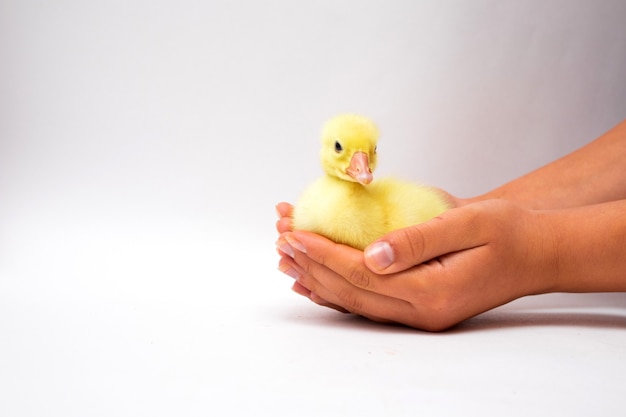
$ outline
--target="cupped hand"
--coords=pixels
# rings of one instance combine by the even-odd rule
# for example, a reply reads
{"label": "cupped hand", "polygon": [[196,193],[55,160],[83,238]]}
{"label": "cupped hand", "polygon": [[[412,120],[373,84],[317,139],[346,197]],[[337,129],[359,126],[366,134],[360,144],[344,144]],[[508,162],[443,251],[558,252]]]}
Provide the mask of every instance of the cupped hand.
{"label": "cupped hand", "polygon": [[487,200],[455,208],[428,222],[391,232],[366,248],[364,252],[331,241],[319,235],[302,231],[291,231],[290,219],[292,207],[285,202],[276,206],[280,217],[276,227],[280,234],[277,244],[281,256],[279,269],[296,279],[293,290],[321,305],[364,316],[376,321],[399,323],[426,330],[437,331],[446,329],[466,319],[526,295],[548,292],[555,286],[558,275],[556,250],[549,228],[539,212],[530,211],[503,200]]}

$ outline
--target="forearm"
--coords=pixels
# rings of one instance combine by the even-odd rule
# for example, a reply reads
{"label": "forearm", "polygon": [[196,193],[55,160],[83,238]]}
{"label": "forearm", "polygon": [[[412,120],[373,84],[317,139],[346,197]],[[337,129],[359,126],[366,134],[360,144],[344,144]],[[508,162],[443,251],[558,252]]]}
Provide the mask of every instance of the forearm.
{"label": "forearm", "polygon": [[542,218],[542,227],[548,237],[545,250],[552,255],[557,273],[550,291],[559,292],[603,292],[626,291],[626,200],[569,209],[537,212]]}
{"label": "forearm", "polygon": [[476,201],[494,198],[500,198],[510,200],[530,209],[550,209],[574,207],[617,200],[626,198],[626,119],[615,127],[587,145],[549,164],[483,195],[469,200]]}

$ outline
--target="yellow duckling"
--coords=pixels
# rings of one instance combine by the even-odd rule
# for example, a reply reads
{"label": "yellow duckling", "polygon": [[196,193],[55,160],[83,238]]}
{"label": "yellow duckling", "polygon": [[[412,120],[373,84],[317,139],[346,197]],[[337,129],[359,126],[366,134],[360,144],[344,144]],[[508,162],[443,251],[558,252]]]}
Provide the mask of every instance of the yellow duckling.
{"label": "yellow duckling", "polygon": [[379,133],[375,124],[368,119],[358,115],[347,114],[334,117],[325,124],[322,133],[321,163],[326,175],[320,178],[307,188],[293,209],[293,227],[297,230],[308,230],[322,235],[336,242],[345,244],[361,250],[374,241],[390,231],[426,221],[440,214],[450,208],[450,204],[442,193],[432,188],[389,178],[373,181],[373,172],[377,163],[377,144]]}

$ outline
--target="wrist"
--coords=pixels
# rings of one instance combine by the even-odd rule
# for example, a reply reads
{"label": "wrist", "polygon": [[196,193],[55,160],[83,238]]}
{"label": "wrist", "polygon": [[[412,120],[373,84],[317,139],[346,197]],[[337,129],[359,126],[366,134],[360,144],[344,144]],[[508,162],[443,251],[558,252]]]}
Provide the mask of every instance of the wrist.
{"label": "wrist", "polygon": [[554,278],[545,278],[543,292],[603,292],[626,291],[626,230],[626,220],[623,215],[626,208],[626,200],[619,201],[571,209],[537,212],[541,219],[539,224],[544,235],[544,250],[546,254],[547,271],[551,270]]}

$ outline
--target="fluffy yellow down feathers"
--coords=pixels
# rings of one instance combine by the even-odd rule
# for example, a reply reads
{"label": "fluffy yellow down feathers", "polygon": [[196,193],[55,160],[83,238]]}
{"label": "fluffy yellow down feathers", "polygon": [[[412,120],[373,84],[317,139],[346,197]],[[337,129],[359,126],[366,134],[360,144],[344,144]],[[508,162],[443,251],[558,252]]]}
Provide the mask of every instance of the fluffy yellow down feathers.
{"label": "fluffy yellow down feathers", "polygon": [[379,135],[377,127],[368,119],[358,115],[346,114],[334,117],[325,124],[321,138],[322,146],[320,156],[325,175],[317,180],[306,189],[294,207],[293,218],[293,227],[297,230],[308,230],[322,235],[336,242],[345,244],[361,250],[374,241],[390,231],[426,221],[440,214],[450,208],[450,204],[442,193],[432,188],[389,178],[373,181],[373,174],[377,161],[376,147]]}

